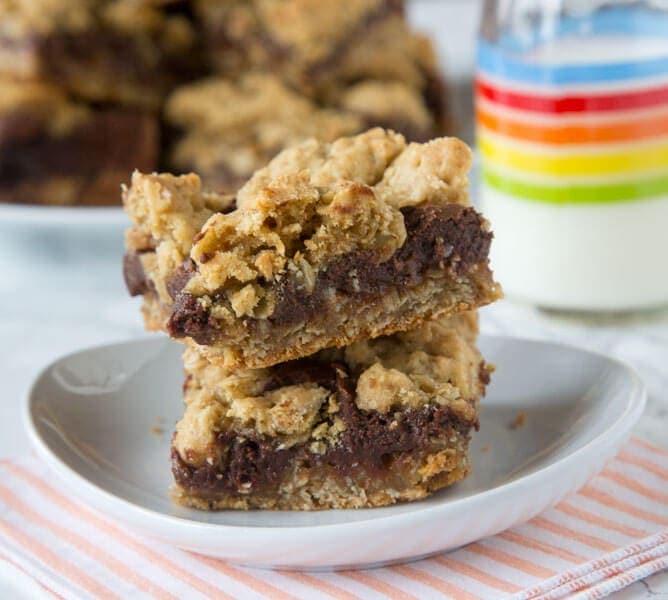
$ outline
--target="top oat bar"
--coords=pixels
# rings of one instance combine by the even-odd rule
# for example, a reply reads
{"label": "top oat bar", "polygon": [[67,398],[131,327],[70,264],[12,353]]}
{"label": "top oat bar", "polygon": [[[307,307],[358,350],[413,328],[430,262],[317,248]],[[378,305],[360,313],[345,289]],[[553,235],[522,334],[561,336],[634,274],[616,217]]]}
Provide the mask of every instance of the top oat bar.
{"label": "top oat bar", "polygon": [[[342,138],[331,144],[310,140],[281,153],[237,192],[235,211],[210,214],[196,176],[135,175],[123,201],[135,225],[129,234],[125,273],[132,293],[146,295],[148,324],[166,329],[171,336],[195,345],[210,361],[225,367],[261,368],[311,354],[319,350],[413,328],[428,319],[472,309],[496,300],[501,294],[487,263],[492,235],[485,220],[468,204],[468,173],[471,157],[467,145],[453,138],[440,138],[425,144],[406,144],[403,136],[377,128],[355,137]],[[161,218],[145,218],[160,211]],[[193,247],[185,252],[193,235]]]}

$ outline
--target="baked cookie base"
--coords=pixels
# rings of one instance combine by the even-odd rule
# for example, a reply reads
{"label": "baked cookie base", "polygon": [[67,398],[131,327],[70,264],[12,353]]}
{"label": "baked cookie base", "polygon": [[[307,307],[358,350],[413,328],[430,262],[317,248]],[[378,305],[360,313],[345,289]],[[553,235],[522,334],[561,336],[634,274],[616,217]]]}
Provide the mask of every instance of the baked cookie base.
{"label": "baked cookie base", "polygon": [[[371,475],[362,470],[353,470],[348,476],[341,476],[326,468],[297,466],[281,484],[277,492],[269,494],[212,494],[176,483],[172,490],[172,499],[178,504],[197,509],[213,511],[229,509],[242,510],[260,509],[277,510],[295,510],[352,509],[378,507],[422,499],[436,491],[466,478],[471,472],[468,450],[469,440],[467,435],[455,434],[452,440],[448,440],[444,448],[436,452],[420,455],[406,454],[396,458],[385,474]],[[173,461],[179,461],[178,455]]]}

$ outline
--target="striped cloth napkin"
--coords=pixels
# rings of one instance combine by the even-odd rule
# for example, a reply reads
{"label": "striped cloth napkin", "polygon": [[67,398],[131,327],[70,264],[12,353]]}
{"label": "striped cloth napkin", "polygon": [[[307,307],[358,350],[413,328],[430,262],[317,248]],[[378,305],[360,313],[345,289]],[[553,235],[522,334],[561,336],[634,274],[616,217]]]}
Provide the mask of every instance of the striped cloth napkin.
{"label": "striped cloth napkin", "polygon": [[141,538],[79,504],[54,483],[52,474],[34,457],[0,463],[0,577],[28,595],[62,598],[160,598],[181,599],[228,598],[315,599],[389,598],[398,600],[444,598],[515,598],[519,599],[598,598],[668,567],[668,452],[634,438],[604,471],[573,497],[525,524],[441,556],[403,565],[366,571],[326,573],[275,572],[242,568]]}

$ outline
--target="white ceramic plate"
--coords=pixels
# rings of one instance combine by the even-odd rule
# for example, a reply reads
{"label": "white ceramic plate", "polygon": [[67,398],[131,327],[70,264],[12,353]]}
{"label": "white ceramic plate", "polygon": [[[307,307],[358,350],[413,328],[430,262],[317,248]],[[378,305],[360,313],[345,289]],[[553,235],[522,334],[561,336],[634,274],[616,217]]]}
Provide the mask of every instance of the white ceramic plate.
{"label": "white ceramic plate", "polygon": [[[82,351],[57,360],[38,377],[26,402],[26,421],[30,437],[40,456],[54,468],[71,494],[139,533],[190,550],[244,564],[282,568],[360,567],[421,557],[459,546],[529,519],[579,488],[613,456],[644,409],[645,393],[641,380],[626,366],[605,357],[559,345],[515,339],[481,337],[481,349],[488,360],[498,365],[481,414],[481,429],[472,443],[474,473],[470,478],[423,501],[391,507],[353,511],[293,512],[233,512],[206,513],[173,506],[169,499],[169,448],[172,426],[181,413],[180,385],[182,380],[181,345],[160,339],[139,340]],[[514,430],[511,426],[518,413],[526,413],[525,425]],[[164,427],[164,433],[151,432],[156,427]]]}

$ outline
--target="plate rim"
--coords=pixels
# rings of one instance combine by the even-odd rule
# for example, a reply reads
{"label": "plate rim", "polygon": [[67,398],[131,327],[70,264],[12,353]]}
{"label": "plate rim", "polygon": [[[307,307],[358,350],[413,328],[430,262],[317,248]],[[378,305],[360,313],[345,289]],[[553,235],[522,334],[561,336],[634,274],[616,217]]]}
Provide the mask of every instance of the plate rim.
{"label": "plate rim", "polygon": [[53,228],[65,226],[73,228],[86,226],[93,227],[111,227],[126,226],[130,223],[121,205],[115,206],[57,206],[34,204],[0,203],[0,225],[15,225],[30,226],[36,228]]}
{"label": "plate rim", "polygon": [[[620,368],[629,376],[632,390],[623,409],[609,426],[576,450],[533,472],[516,478],[490,489],[448,502],[401,513],[348,522],[294,526],[267,526],[235,525],[197,521],[184,516],[171,515],[136,504],[104,489],[81,474],[58,456],[40,436],[37,425],[32,417],[32,409],[36,388],[50,369],[62,361],[97,350],[109,349],[135,343],[166,344],[170,341],[164,338],[136,337],[117,342],[88,347],[59,356],[39,371],[33,380],[23,400],[22,412],[23,424],[31,444],[41,459],[65,481],[70,481],[72,485],[85,489],[87,493],[80,500],[90,508],[116,519],[118,514],[137,515],[151,524],[165,527],[212,532],[242,534],[248,537],[261,539],[270,534],[300,536],[311,535],[314,529],[332,534],[342,533],[352,528],[357,531],[382,527],[389,521],[402,523],[419,517],[420,520],[437,518],[440,512],[455,510],[465,503],[482,502],[510,497],[521,492],[523,487],[532,486],[556,470],[560,470],[577,461],[581,455],[593,452],[596,447],[605,448],[616,447],[629,436],[633,427],[644,410],[647,396],[646,386],[634,367],[602,352],[594,351],[566,343],[514,336],[482,334],[481,339],[519,343],[528,343],[560,348],[602,358]],[[90,501],[97,496],[101,500],[97,502]],[[134,521],[132,515],[124,521]],[[546,508],[540,506],[535,514]],[[107,510],[99,508],[103,502]]]}

